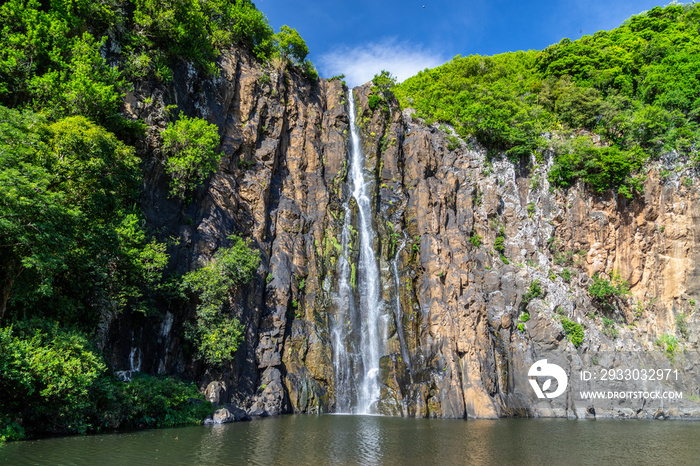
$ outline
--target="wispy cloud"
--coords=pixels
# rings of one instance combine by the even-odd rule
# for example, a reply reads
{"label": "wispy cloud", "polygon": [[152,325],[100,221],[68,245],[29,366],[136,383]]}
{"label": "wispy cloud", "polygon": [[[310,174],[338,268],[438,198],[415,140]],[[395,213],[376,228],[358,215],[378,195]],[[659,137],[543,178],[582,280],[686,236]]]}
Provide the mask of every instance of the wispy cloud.
{"label": "wispy cloud", "polygon": [[318,60],[318,65],[322,76],[327,77],[343,74],[348,85],[352,87],[365,83],[382,70],[390,71],[400,82],[412,76],[421,70],[438,66],[446,61],[440,54],[417,45],[392,39],[385,39],[381,41],[369,43],[353,47],[340,46],[322,55]]}

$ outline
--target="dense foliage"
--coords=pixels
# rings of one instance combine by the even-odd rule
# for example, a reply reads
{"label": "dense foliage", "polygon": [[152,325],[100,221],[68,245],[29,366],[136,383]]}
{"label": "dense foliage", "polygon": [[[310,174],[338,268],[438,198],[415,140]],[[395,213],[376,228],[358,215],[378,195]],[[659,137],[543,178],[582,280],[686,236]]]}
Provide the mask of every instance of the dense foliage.
{"label": "dense foliage", "polygon": [[629,198],[641,189],[643,167],[646,161],[666,151],[675,151],[697,163],[700,135],[700,4],[672,5],[664,8],[658,7],[630,19],[613,31],[604,31],[573,41],[566,39],[542,51],[515,52],[489,57],[477,56],[457,57],[441,67],[423,71],[396,87],[394,91],[403,106],[416,108],[418,115],[429,122],[442,121],[451,124],[461,137],[474,136],[493,153],[505,152],[512,160],[535,153],[539,160],[543,151],[552,148],[555,152],[555,164],[549,179],[557,186],[565,188],[581,178],[593,191],[600,193],[611,188]]}
{"label": "dense foliage", "polygon": [[591,283],[588,290],[595,304],[605,311],[613,311],[617,300],[625,297],[630,294],[629,288],[629,284],[620,277],[619,273],[613,272],[611,281],[597,273],[593,275]]}
{"label": "dense foliage", "polygon": [[68,117],[51,124],[41,116],[28,111],[21,112],[0,107],[0,207],[0,249],[3,298],[0,304],[0,318],[8,304],[14,318],[44,315],[69,324],[78,323],[89,326],[96,324],[95,304],[120,308],[137,293],[138,285],[152,282],[146,274],[163,268],[162,247],[147,240],[141,224],[125,225],[134,218],[129,212],[135,199],[140,173],[133,150],[104,129],[81,116]]}
{"label": "dense foliage", "polygon": [[56,324],[35,320],[0,329],[0,371],[4,375],[0,380],[0,438],[7,440],[20,439],[37,433],[50,434],[84,433],[116,428],[169,426],[197,422],[211,412],[211,405],[206,402],[195,386],[171,379],[140,375],[128,383],[118,381],[109,374],[101,356],[83,332],[60,327]]}
{"label": "dense foliage", "polygon": [[167,155],[165,163],[165,170],[171,176],[170,187],[170,193],[174,196],[183,197],[190,186],[198,185],[216,171],[222,155],[214,149],[218,144],[218,128],[199,118],[189,118],[185,115],[181,114],[179,119],[173,124],[169,124],[162,134],[163,140],[163,148]]}
{"label": "dense foliage", "polygon": [[[48,433],[78,433],[116,427],[148,427],[199,421],[210,407],[188,401],[199,397],[195,388],[172,380],[140,376],[128,383],[116,380],[93,343],[103,317],[127,311],[155,317],[163,307],[194,311],[192,339],[198,355],[210,364],[231,358],[244,332],[240,322],[228,317],[228,296],[237,288],[233,276],[249,281],[259,262],[257,253],[241,240],[217,254],[214,264],[182,277],[174,273],[168,253],[172,240],[149,227],[139,203],[143,182],[141,162],[133,146],[144,142],[145,123],[122,116],[123,98],[138,80],[169,83],[177,60],[187,61],[202,74],[217,75],[217,59],[225,48],[236,45],[245,48],[263,62],[275,58],[300,68],[307,76],[314,77],[314,67],[306,58],[308,48],[296,30],[285,26],[276,34],[265,17],[249,0],[10,0],[0,3],[0,316],[1,324],[0,437],[4,439]],[[164,171],[170,176],[170,194],[186,201],[188,193],[214,173],[220,160],[218,127],[181,113],[161,134]]]}
{"label": "dense foliage", "polygon": [[577,323],[566,317],[562,317],[561,321],[563,328],[568,340],[572,342],[576,348],[580,347],[583,342],[585,334],[582,325]]}
{"label": "dense foliage", "polygon": [[229,239],[234,243],[229,247],[221,249],[216,253],[213,262],[185,275],[182,284],[183,291],[195,294],[198,302],[196,308],[196,323],[189,328],[188,339],[194,343],[200,357],[210,364],[219,365],[225,360],[231,359],[243,337],[243,328],[238,320],[223,313],[223,307],[227,299],[238,287],[251,281],[260,262],[259,251],[251,251],[247,243],[238,237],[232,235]]}

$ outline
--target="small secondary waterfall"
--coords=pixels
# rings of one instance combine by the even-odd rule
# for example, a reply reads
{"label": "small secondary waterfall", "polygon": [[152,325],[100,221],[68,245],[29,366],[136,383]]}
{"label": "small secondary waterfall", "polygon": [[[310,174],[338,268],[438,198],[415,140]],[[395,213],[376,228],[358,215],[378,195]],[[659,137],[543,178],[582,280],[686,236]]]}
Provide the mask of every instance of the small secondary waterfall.
{"label": "small secondary waterfall", "polygon": [[[386,334],[386,325],[381,319],[383,308],[379,268],[373,246],[376,236],[372,226],[371,196],[368,192],[368,184],[364,176],[363,163],[364,158],[355,120],[355,106],[353,93],[351,89],[348,94],[350,130],[350,164],[348,180],[351,192],[344,205],[345,219],[341,235],[342,249],[339,264],[339,287],[336,302],[337,313],[332,324],[333,360],[336,379],[336,411],[363,414],[376,413],[376,403],[379,399],[380,389],[378,379],[379,363]],[[355,271],[350,259],[352,200],[357,204],[359,245],[359,259]],[[355,287],[358,299],[356,304]]]}
{"label": "small secondary waterfall", "polygon": [[401,355],[406,366],[411,370],[410,358],[404,335],[403,326],[403,320],[400,296],[400,277],[398,267],[401,252],[404,248],[406,244],[406,239],[404,238],[397,249],[395,256],[391,263],[392,271],[394,279],[395,292],[394,301],[394,308],[396,329],[399,340],[401,352]]}

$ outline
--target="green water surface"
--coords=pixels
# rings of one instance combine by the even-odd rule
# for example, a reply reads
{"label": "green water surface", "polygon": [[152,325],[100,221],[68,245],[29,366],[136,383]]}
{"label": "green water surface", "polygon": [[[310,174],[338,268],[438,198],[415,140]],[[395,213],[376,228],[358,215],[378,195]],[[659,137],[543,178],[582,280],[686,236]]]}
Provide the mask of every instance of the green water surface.
{"label": "green water surface", "polygon": [[700,423],[691,421],[589,420],[533,419],[469,420],[412,419],[371,416],[312,415],[291,415],[232,424],[156,430],[119,434],[45,439],[0,445],[0,462],[5,464],[76,465],[127,465],[150,464],[185,465],[197,464],[286,465],[345,465],[362,464],[442,466],[467,464],[574,465],[653,464],[700,465]]}

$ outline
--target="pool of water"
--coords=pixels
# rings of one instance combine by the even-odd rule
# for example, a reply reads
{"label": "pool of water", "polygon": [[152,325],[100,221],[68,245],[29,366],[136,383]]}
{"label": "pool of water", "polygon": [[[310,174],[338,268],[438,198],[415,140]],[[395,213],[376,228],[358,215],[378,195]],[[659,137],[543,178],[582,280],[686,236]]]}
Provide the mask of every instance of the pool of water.
{"label": "pool of water", "polygon": [[0,463],[50,465],[216,464],[285,465],[366,464],[398,465],[507,464],[537,465],[562,464],[572,465],[643,464],[700,464],[700,423],[691,421],[592,420],[534,419],[468,420],[412,419],[374,416],[312,415],[289,415],[234,424],[154,430],[119,434],[44,439],[0,445]]}

